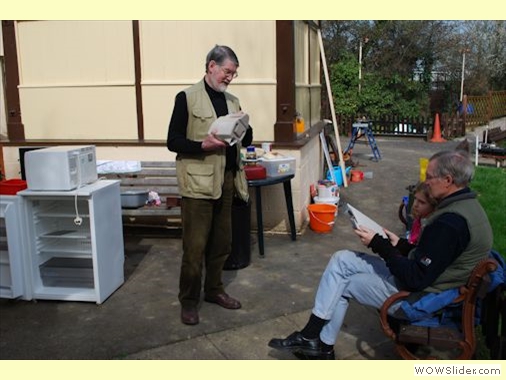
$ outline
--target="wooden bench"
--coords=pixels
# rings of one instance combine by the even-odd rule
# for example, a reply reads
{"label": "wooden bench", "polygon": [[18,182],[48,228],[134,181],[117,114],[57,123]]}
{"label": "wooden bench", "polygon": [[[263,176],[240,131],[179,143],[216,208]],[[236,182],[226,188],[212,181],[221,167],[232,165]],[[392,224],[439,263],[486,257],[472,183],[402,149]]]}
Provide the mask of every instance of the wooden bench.
{"label": "wooden bench", "polygon": [[506,130],[502,130],[499,126],[494,128],[483,131],[483,137],[482,141],[487,144],[499,142],[500,141],[506,139]]}
{"label": "wooden bench", "polygon": [[[380,322],[384,333],[394,341],[397,353],[404,359],[471,359],[476,351],[475,321],[477,300],[485,297],[490,283],[488,274],[497,268],[497,262],[492,259],[484,259],[477,264],[470,276],[466,285],[459,289],[459,295],[452,303],[456,305],[461,305],[461,319],[458,327],[430,327],[416,326],[389,316],[387,311],[395,303],[401,301],[409,296],[411,292],[401,291],[391,296],[385,301],[380,310]],[[419,349],[422,346],[429,349]]]}
{"label": "wooden bench", "polygon": [[135,209],[122,208],[123,226],[146,227],[157,227],[177,230],[181,230],[181,198],[178,187],[176,174],[175,161],[141,161],[141,171],[130,173],[109,173],[102,175],[109,179],[121,180],[120,186],[121,192],[132,191],[154,191],[159,195],[161,202],[160,206],[148,205]]}

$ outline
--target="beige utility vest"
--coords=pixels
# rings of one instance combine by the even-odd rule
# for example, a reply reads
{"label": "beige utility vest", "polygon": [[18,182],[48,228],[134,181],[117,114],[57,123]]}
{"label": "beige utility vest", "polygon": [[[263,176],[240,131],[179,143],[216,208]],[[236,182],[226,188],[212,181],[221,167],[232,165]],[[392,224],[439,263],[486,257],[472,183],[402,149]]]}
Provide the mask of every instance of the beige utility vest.
{"label": "beige utility vest", "polygon": [[[180,194],[184,197],[200,199],[217,199],[221,197],[226,163],[226,147],[218,150],[196,154],[178,154],[176,158],[176,169]],[[204,79],[196,84],[185,90],[188,112],[187,138],[196,141],[203,141],[208,134],[210,126],[217,118],[213,105],[205,89]],[[234,113],[240,111],[239,99],[225,92],[225,96],[229,113]],[[238,168],[240,165],[240,144],[237,144]]]}

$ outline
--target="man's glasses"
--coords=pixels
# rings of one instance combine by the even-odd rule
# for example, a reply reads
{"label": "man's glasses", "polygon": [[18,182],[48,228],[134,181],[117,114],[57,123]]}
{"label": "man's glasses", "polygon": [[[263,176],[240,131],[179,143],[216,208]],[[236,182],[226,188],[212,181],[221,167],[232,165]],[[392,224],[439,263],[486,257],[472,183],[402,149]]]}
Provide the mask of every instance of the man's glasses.
{"label": "man's glasses", "polygon": [[429,181],[435,179],[441,178],[441,176],[434,176],[430,174],[426,173],[426,181]]}
{"label": "man's glasses", "polygon": [[237,71],[232,71],[221,66],[219,66],[226,77],[232,77],[232,79],[234,79],[238,77],[238,75]]}

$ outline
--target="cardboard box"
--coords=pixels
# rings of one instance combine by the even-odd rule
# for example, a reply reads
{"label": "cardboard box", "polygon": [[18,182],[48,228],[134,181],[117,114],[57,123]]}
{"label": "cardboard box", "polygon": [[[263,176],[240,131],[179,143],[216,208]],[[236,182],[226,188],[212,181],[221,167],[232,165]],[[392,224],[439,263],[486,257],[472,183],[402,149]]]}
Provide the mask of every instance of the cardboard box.
{"label": "cardboard box", "polygon": [[268,159],[263,159],[258,163],[265,167],[267,172],[267,177],[275,177],[293,174],[295,174],[295,166],[296,162],[295,158],[291,157],[282,157],[284,158]]}

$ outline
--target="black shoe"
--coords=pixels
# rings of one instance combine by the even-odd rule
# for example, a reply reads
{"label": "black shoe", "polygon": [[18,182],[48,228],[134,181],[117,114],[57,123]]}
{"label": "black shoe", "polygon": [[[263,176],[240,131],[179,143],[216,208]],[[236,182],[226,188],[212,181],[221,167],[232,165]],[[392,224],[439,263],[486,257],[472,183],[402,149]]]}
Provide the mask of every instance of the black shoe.
{"label": "black shoe", "polygon": [[296,351],[308,354],[318,355],[321,351],[321,343],[319,338],[312,339],[308,339],[304,338],[300,332],[296,331],[284,339],[271,339],[268,344],[269,347],[281,350]]}
{"label": "black shoe", "polygon": [[315,354],[305,353],[301,351],[296,351],[292,352],[298,359],[303,360],[335,360],[335,354],[334,350],[332,350],[327,352],[321,351],[319,353]]}
{"label": "black shoe", "polygon": [[199,322],[199,316],[198,311],[196,307],[182,307],[181,310],[181,320],[183,324],[190,325],[197,325]]}
{"label": "black shoe", "polygon": [[239,309],[242,307],[241,303],[237,300],[229,296],[228,294],[224,293],[219,293],[219,294],[212,296],[208,296],[207,294],[204,298],[204,301],[212,303],[215,303],[224,308],[229,309]]}

